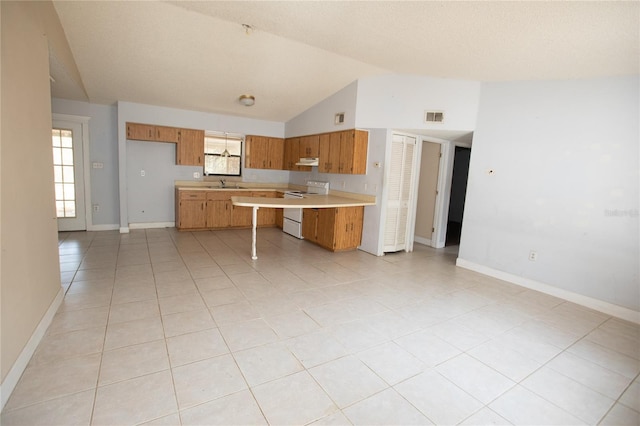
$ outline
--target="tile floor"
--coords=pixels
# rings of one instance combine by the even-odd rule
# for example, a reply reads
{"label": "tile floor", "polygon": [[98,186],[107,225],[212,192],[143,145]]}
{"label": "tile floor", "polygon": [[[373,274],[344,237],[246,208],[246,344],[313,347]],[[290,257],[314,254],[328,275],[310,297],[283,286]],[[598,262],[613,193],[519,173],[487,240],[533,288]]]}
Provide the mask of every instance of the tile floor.
{"label": "tile floor", "polygon": [[180,233],[171,228],[130,232],[60,233],[59,249],[65,300],[2,413],[2,425],[131,425],[270,424],[274,425],[403,424],[640,424],[640,327],[565,301],[455,267],[455,250],[436,250],[418,245],[413,253],[397,253],[378,258],[359,251],[333,254],[274,229],[259,229],[258,261],[250,261],[250,230]]}

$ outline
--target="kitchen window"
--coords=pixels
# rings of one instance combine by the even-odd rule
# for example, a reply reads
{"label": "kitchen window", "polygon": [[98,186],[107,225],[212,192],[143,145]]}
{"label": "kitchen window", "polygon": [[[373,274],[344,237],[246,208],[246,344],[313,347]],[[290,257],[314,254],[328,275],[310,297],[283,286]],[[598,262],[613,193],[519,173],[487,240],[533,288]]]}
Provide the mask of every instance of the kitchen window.
{"label": "kitchen window", "polygon": [[241,163],[242,143],[243,139],[241,135],[213,132],[205,132],[205,150],[204,175],[241,176]]}

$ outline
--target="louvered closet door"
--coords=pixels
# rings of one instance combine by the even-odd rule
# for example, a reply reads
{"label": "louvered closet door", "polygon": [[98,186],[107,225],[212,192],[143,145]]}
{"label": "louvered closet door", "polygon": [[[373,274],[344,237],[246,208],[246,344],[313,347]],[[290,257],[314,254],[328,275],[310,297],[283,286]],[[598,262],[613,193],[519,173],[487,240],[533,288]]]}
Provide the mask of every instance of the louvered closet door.
{"label": "louvered closet door", "polygon": [[394,134],[392,141],[390,172],[388,184],[387,206],[384,237],[384,252],[392,252],[406,249],[409,208],[412,190],[412,179],[416,138]]}

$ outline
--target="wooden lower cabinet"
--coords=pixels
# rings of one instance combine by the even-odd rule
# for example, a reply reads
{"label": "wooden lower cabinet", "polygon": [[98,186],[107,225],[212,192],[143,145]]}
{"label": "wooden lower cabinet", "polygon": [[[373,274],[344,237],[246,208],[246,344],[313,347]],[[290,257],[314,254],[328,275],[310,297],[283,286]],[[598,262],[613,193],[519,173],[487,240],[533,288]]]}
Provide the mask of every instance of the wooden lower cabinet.
{"label": "wooden lower cabinet", "polygon": [[304,238],[321,246],[329,250],[336,251],[342,251],[356,249],[361,243],[364,207],[358,207],[331,208],[311,209],[304,209],[302,226]]}
{"label": "wooden lower cabinet", "polygon": [[318,209],[313,209],[309,208],[307,209],[303,209],[302,230],[302,235],[305,240],[316,243],[318,242],[318,219],[319,213]]}
{"label": "wooden lower cabinet", "polygon": [[[208,191],[196,190],[192,191],[176,190],[176,227],[180,230],[211,229],[219,229],[232,227],[245,228],[252,226],[252,208],[233,206],[231,196],[276,197],[276,191],[257,191],[253,192],[245,191]],[[276,225],[276,211],[281,209],[261,208],[258,211],[258,226],[264,227]]]}
{"label": "wooden lower cabinet", "polygon": [[207,200],[206,213],[207,211],[206,228],[225,228],[230,226],[231,222],[231,218],[232,204],[229,195],[222,192],[207,192],[206,194]]}
{"label": "wooden lower cabinet", "polygon": [[200,229],[205,228],[207,213],[205,208],[206,206],[206,196],[205,192],[199,191],[177,191],[176,220],[176,227],[179,229]]}

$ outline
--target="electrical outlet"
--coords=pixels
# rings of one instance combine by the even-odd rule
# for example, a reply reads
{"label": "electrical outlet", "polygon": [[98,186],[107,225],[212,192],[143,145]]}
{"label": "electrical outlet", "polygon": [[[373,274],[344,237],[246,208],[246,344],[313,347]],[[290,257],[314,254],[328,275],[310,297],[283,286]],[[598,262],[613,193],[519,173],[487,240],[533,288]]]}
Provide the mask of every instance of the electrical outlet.
{"label": "electrical outlet", "polygon": [[200,178],[200,173],[198,172],[194,172],[193,174],[193,178],[197,179]]}
{"label": "electrical outlet", "polygon": [[538,255],[536,251],[532,250],[531,250],[529,254],[528,260],[533,262],[537,261],[537,259]]}

